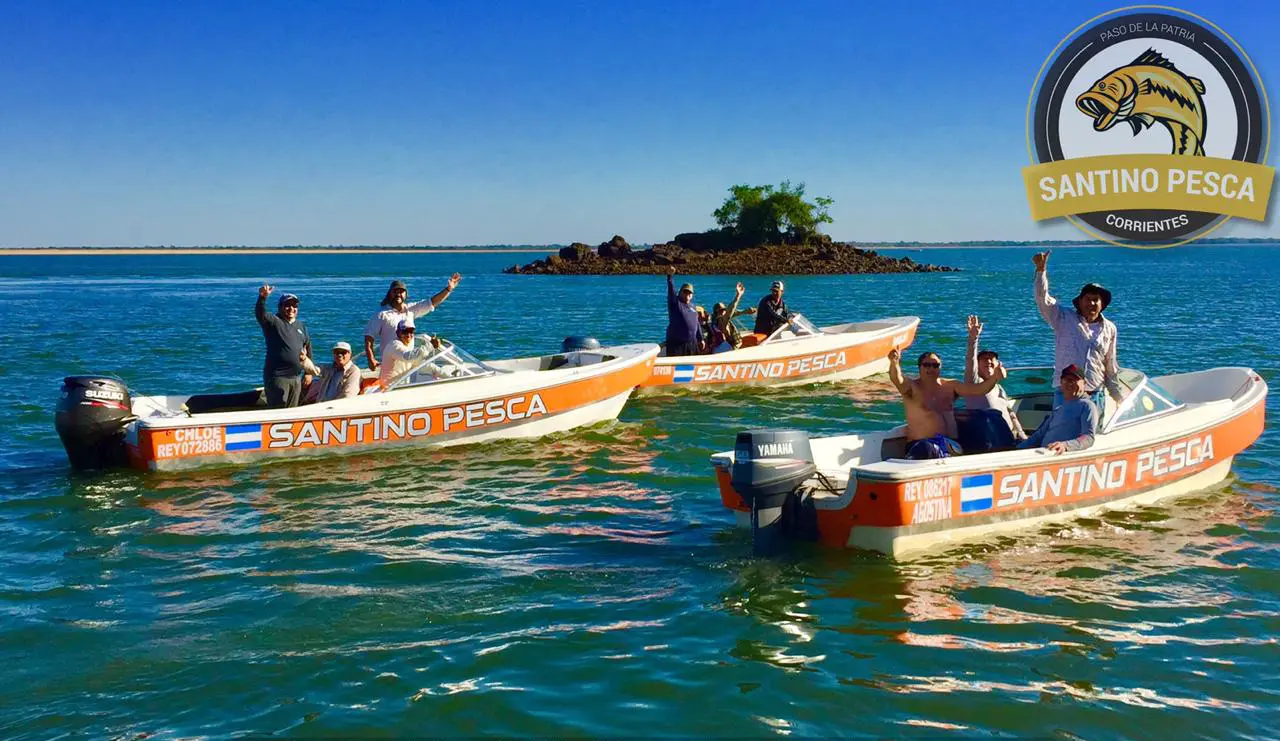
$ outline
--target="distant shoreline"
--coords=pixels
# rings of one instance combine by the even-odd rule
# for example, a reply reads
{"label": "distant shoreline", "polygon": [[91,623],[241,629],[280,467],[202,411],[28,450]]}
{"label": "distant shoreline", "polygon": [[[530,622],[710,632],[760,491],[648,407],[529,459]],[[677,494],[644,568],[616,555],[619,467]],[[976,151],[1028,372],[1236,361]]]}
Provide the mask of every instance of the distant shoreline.
{"label": "distant shoreline", "polygon": [[224,255],[236,254],[255,255],[310,254],[447,254],[470,253],[519,253],[542,252],[543,248],[354,248],[347,249],[329,248],[9,248],[0,250],[0,256],[67,255]]}
{"label": "distant shoreline", "polygon": [[[0,248],[0,256],[66,255],[71,256],[100,255],[210,255],[353,254],[491,254],[514,253],[556,253],[563,245],[525,245],[521,246],[430,247],[184,247],[50,247]],[[1048,240],[1041,242],[1016,241],[1006,242],[991,240],[982,242],[888,243],[847,243],[860,249],[879,251],[920,251],[970,249],[1074,248],[1096,248],[1113,246],[1103,242],[1081,242],[1065,240]],[[1255,246],[1280,246],[1280,239],[1262,238],[1212,238],[1195,241],[1195,246],[1232,245]]]}

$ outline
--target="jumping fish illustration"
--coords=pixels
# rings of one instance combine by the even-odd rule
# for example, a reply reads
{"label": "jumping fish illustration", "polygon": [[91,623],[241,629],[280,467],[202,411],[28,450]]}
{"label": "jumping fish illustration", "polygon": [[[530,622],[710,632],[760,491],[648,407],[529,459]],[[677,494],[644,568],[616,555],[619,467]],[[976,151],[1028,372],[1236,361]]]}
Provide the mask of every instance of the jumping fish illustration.
{"label": "jumping fish illustration", "polygon": [[1203,143],[1207,128],[1206,111],[1201,97],[1205,92],[1205,86],[1200,79],[1184,75],[1173,64],[1154,49],[1148,49],[1131,63],[1113,70],[1093,84],[1090,89],[1076,99],[1076,108],[1094,120],[1094,130],[1106,131],[1118,122],[1128,122],[1135,136],[1144,128],[1158,122],[1164,125],[1172,136],[1172,154],[1204,155]]}

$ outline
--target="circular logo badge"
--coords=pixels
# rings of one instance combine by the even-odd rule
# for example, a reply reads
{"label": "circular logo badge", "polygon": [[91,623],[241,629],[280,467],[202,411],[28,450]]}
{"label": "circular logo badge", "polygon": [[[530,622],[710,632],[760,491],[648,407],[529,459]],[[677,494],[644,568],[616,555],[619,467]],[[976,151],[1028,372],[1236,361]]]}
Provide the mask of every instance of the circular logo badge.
{"label": "circular logo badge", "polygon": [[1263,86],[1250,60],[1233,40],[1210,22],[1187,12],[1161,6],[1140,6],[1113,11],[1086,22],[1061,42],[1042,67],[1028,105],[1027,134],[1031,165],[1023,171],[1033,218],[1037,220],[1064,217],[1095,238],[1126,246],[1169,247],[1202,237],[1232,217],[1265,220],[1275,169],[1265,166],[1269,143],[1269,110]]}

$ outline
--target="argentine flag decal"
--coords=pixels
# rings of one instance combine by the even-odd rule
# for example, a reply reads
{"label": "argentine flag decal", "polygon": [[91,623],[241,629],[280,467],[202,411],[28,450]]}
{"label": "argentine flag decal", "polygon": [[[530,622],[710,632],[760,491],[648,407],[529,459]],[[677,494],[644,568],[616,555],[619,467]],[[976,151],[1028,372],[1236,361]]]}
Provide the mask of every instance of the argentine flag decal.
{"label": "argentine flag decal", "polygon": [[684,383],[691,382],[694,377],[695,366],[691,365],[679,365],[674,367],[673,378],[673,383]]}
{"label": "argentine flag decal", "polygon": [[993,503],[993,477],[991,473],[976,475],[966,476],[961,479],[961,512],[965,513],[986,510],[991,508]]}
{"label": "argentine flag decal", "polygon": [[225,451],[233,451],[257,449],[262,448],[261,429],[261,424],[250,424],[229,426],[225,428]]}

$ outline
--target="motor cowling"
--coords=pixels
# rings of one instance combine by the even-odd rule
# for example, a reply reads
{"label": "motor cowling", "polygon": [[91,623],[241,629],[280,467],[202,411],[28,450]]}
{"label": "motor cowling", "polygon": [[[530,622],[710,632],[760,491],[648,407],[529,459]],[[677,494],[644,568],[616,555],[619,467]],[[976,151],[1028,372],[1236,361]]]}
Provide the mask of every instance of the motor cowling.
{"label": "motor cowling", "polygon": [[601,349],[601,345],[599,341],[593,337],[583,336],[568,336],[562,342],[562,348],[561,352],[566,353],[583,350],[596,350]]}
{"label": "motor cowling", "polygon": [[97,469],[123,465],[126,459],[125,433],[127,424],[133,420],[131,397],[125,384],[115,379],[91,376],[72,376],[64,378],[60,398],[55,411],[55,428],[63,444],[72,467],[78,469]]}
{"label": "motor cowling", "polygon": [[750,507],[754,550],[757,555],[766,555],[776,550],[787,533],[788,518],[783,516],[797,504],[790,501],[798,488],[817,473],[807,433],[796,430],[750,430],[738,433],[735,443],[734,458],[730,473],[732,486]]}

